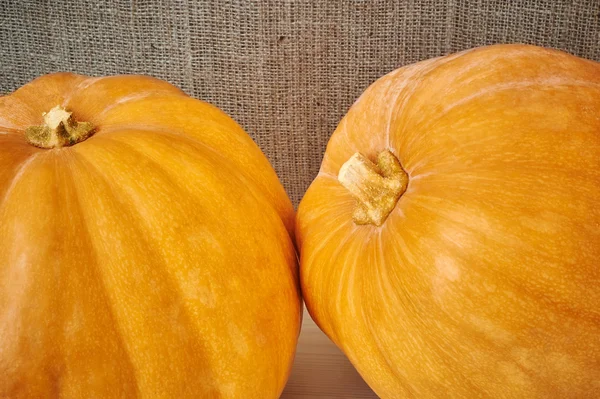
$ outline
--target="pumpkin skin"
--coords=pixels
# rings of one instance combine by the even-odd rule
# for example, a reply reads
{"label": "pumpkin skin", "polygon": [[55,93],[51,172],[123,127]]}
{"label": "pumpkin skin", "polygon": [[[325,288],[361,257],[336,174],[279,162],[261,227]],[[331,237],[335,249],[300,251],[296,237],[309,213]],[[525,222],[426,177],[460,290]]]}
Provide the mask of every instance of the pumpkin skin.
{"label": "pumpkin skin", "polygon": [[[204,397],[275,398],[280,395],[290,371],[301,320],[301,306],[295,250],[293,242],[294,211],[273,169],[249,136],[231,119],[215,107],[189,97],[166,82],[143,76],[119,76],[95,78],[63,73],[44,76],[0,99],[0,325],[0,398],[191,398]],[[43,124],[42,114],[60,104],[78,120],[94,124],[94,135],[74,145],[50,149],[35,148],[24,139],[29,126]]]}
{"label": "pumpkin skin", "polygon": [[[600,391],[600,139],[600,64],[557,51],[524,45],[499,45],[476,49],[400,68],[373,83],[351,108],[330,139],[320,171],[299,206],[296,231],[303,296],[309,312],[321,329],[341,348],[374,391],[382,398],[597,398]],[[378,191],[376,179],[342,181],[357,151],[372,161],[387,149],[397,158],[408,178],[407,188],[381,225],[354,222],[362,199],[346,187]]]}

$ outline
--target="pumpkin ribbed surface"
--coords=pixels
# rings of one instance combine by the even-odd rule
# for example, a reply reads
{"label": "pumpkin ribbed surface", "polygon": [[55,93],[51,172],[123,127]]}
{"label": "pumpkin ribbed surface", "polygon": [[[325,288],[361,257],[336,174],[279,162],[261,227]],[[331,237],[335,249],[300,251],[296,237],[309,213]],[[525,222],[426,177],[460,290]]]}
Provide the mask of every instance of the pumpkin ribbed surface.
{"label": "pumpkin ribbed surface", "polygon": [[[403,67],[379,79],[355,102],[330,139],[320,171],[300,205],[297,218],[298,247],[301,253],[301,282],[307,307],[318,325],[342,349],[376,393],[383,398],[594,398],[600,391],[600,137],[600,65],[557,51],[522,45],[503,45],[476,49]],[[381,162],[381,154],[393,154],[406,175],[406,188],[401,174],[392,175]],[[390,209],[389,200],[398,201]]]}
{"label": "pumpkin ribbed surface", "polygon": [[[139,76],[92,78],[69,74],[47,75],[0,99],[0,325],[0,397],[15,398],[138,398],[184,398],[211,397],[276,398],[281,393],[291,366],[301,319],[295,253],[290,234],[293,228],[293,208],[268,161],[246,133],[218,108],[186,96],[178,89],[160,80]],[[93,125],[92,135],[74,144],[40,149],[27,141],[28,128],[42,125],[55,105],[71,113],[74,119]],[[57,141],[41,141],[50,147]]]}

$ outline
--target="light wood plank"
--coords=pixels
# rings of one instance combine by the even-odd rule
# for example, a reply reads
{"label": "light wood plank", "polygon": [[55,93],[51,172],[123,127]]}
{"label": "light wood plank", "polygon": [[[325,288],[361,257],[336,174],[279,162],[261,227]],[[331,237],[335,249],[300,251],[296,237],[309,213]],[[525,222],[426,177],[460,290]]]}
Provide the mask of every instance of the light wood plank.
{"label": "light wood plank", "polygon": [[330,398],[367,399],[377,398],[344,355],[327,337],[316,325],[307,312],[305,312],[295,360],[290,378],[281,398],[286,399],[326,399]]}

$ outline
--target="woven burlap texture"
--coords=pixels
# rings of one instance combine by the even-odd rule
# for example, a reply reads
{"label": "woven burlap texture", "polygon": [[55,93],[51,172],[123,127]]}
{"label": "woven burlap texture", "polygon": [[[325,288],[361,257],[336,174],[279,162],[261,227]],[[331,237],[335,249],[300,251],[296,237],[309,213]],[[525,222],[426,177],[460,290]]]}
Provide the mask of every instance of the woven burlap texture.
{"label": "woven burlap texture", "polygon": [[363,90],[378,77],[402,65],[480,45],[503,42],[524,42],[562,49],[589,59],[600,60],[600,0],[518,0],[366,1],[304,1],[194,1],[190,0],[132,1],[32,1],[0,0],[0,92],[10,92],[39,75],[56,71],[71,71],[88,75],[148,74],[170,81],[193,96],[215,104],[236,119],[257,142],[273,164],[292,199],[296,205],[318,170],[327,141],[340,119]]}

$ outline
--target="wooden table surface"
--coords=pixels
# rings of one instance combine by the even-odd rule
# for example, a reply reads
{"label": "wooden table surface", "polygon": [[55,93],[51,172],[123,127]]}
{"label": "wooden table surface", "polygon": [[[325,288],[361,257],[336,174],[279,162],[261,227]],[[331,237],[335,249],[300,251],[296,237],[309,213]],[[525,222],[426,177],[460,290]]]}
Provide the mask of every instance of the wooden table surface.
{"label": "wooden table surface", "polygon": [[353,398],[378,398],[369,388],[344,355],[320,330],[314,323],[306,311],[305,311],[302,329],[299,339],[296,356],[291,374],[281,399],[300,399]]}

